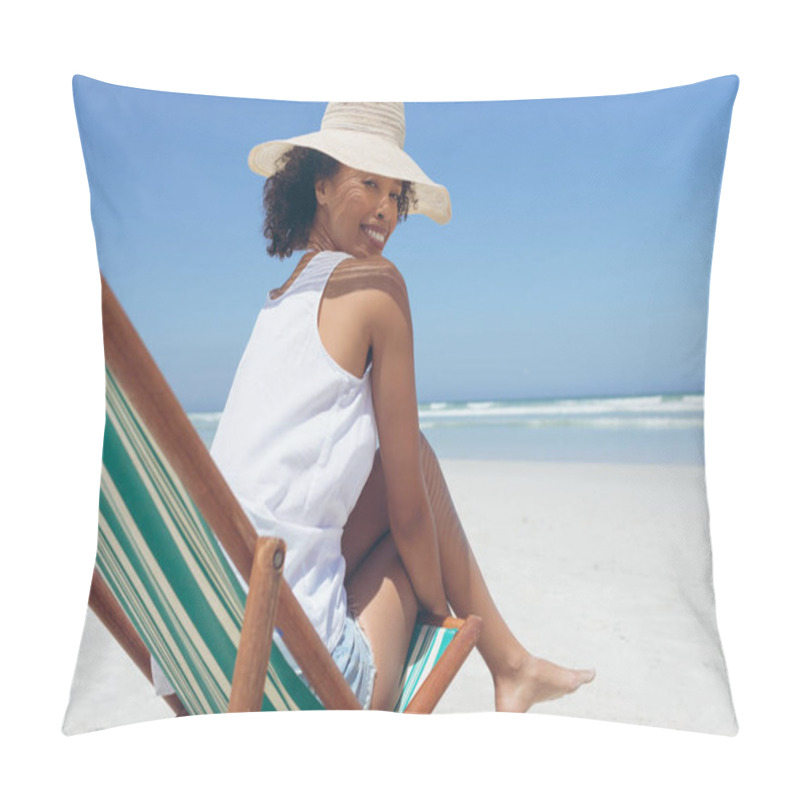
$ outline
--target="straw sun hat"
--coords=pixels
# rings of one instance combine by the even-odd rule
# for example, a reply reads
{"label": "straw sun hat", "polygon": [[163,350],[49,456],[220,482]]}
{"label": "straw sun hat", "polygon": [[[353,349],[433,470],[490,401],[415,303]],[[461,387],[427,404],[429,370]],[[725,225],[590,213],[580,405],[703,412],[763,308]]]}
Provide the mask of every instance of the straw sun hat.
{"label": "straw sun hat", "polygon": [[248,162],[250,169],[263,176],[270,177],[276,172],[281,156],[295,146],[317,150],[352,168],[412,183],[417,199],[416,207],[409,209],[409,213],[423,213],[441,225],[451,219],[450,195],[445,187],[433,182],[403,149],[405,137],[404,103],[328,103],[319,131],[283,140],[270,141],[255,146],[250,152]]}

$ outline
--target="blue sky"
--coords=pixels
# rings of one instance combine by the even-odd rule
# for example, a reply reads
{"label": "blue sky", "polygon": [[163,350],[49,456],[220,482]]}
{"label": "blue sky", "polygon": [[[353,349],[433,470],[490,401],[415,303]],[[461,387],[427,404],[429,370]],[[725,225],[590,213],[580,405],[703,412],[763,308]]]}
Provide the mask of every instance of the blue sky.
{"label": "blue sky", "polygon": [[[453,208],[453,221],[442,227],[422,216],[412,216],[397,229],[384,254],[404,272],[414,317],[418,396],[421,401],[600,396],[703,390],[709,277],[715,222],[730,115],[738,81],[731,76],[673,89],[610,97],[505,102],[406,104],[406,149],[433,179],[449,187]],[[78,78],[75,84],[78,119],[92,194],[92,211],[101,268],[187,411],[221,410],[237,364],[267,290],[284,282],[300,255],[284,261],[267,258],[261,230],[261,178],[247,170],[247,153],[255,143],[317,130],[326,104],[236,99],[136,90]]]}

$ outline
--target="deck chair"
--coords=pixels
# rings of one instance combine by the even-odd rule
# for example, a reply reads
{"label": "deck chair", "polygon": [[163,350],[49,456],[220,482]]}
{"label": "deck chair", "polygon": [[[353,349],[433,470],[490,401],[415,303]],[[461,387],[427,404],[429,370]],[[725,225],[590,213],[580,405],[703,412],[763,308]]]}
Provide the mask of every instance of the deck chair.
{"label": "deck chair", "polygon": [[[101,275],[106,381],[106,412],[98,532],[98,549],[89,605],[148,679],[152,680],[150,654],[176,691],[164,698],[177,715],[266,710],[325,709],[358,709],[360,705],[282,576],[286,545],[278,538],[258,536],[108,285]],[[465,620],[422,616],[417,620],[394,710],[430,714],[478,639],[481,621],[472,615]],[[250,581],[246,592],[230,565]]]}

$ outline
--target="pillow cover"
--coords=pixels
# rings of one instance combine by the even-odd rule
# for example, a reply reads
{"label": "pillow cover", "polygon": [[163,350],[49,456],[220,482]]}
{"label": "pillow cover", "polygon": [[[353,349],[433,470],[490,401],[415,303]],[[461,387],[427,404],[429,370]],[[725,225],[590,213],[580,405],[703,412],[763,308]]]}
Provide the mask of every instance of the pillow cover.
{"label": "pillow cover", "polygon": [[[522,644],[547,660],[597,669],[596,679],[572,695],[533,706],[532,711],[726,734],[737,728],[715,615],[703,450],[703,400],[709,277],[720,188],[737,77],[727,76],[686,86],[628,95],[545,100],[406,104],[406,150],[450,193],[454,217],[446,227],[414,214],[399,226],[385,252],[406,278],[413,314],[420,426],[438,455],[467,535],[498,606]],[[264,256],[260,178],[247,169],[247,155],[254,144],[317,130],[326,105],[173,94],[120,87],[77,76],[74,80],[75,104],[87,171],[100,269],[206,445],[210,444],[242,351],[268,291],[284,282],[293,267]],[[89,610],[63,730],[74,733],[174,715]],[[436,707],[439,712],[485,711],[494,707],[490,677],[475,651]]]}

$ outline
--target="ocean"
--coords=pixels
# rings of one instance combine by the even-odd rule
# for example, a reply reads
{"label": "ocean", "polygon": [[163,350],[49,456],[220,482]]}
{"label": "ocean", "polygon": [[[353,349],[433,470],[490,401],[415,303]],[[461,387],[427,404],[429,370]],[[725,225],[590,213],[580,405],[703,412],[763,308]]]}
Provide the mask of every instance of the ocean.
{"label": "ocean", "polygon": [[[420,427],[441,459],[451,459],[693,464],[704,465],[703,394],[665,394],[644,396],[534,400],[506,400],[463,402],[432,402],[419,405]],[[203,440],[210,447],[221,412],[188,414]]]}

